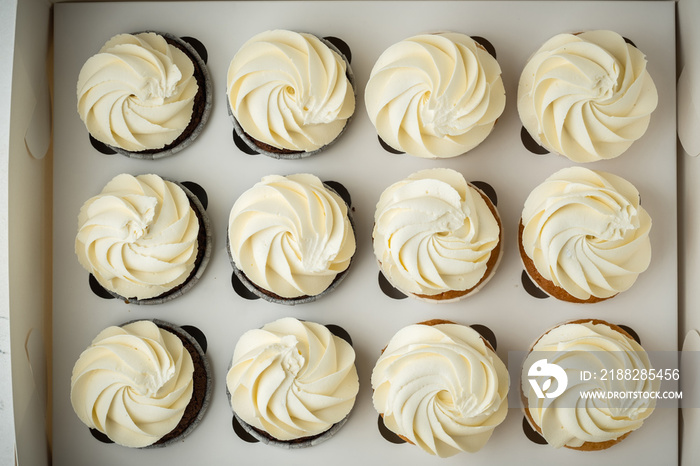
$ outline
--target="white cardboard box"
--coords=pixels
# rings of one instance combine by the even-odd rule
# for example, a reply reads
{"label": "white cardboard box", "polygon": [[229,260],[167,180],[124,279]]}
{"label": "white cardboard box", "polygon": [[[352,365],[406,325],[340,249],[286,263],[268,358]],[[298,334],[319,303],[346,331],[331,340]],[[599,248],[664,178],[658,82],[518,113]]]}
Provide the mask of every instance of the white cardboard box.
{"label": "white cardboard box", "polygon": [[[52,298],[51,293],[52,171],[51,134],[49,86],[51,71],[50,56],[52,21],[52,3],[38,0],[18,0],[16,16],[12,2],[4,2],[0,9],[4,24],[8,16],[16,18],[10,100],[0,100],[0,125],[1,185],[7,188],[7,198],[0,197],[7,212],[3,215],[2,248],[0,277],[2,302],[0,312],[0,349],[11,357],[11,398],[0,397],[0,434],[6,431],[14,435],[16,457],[22,465],[49,464],[51,460],[47,414],[51,412],[49,387],[51,360]],[[681,241],[679,259],[679,339],[680,343],[689,331],[700,328],[700,313],[690,311],[696,308],[700,295],[693,286],[685,286],[691,278],[697,276],[695,261],[683,259],[696,257],[699,242],[695,241],[692,232],[697,231],[700,215],[696,214],[697,190],[695,181],[700,174],[700,159],[689,157],[679,145],[678,154],[678,186]],[[686,35],[692,40],[690,23],[699,18],[696,0],[680,0],[678,4],[679,70],[695,56],[700,55],[700,48],[686,45]],[[684,464],[698,464],[695,450],[686,441],[682,450],[688,461]],[[0,373],[0,394],[9,393],[9,378]],[[10,451],[11,435],[0,435],[4,454]],[[6,315],[9,319],[9,345],[2,327]],[[0,352],[0,370],[9,356]],[[688,67],[692,83],[696,68]],[[13,459],[0,456],[0,463],[5,464]],[[0,85],[9,78],[3,73]]]}

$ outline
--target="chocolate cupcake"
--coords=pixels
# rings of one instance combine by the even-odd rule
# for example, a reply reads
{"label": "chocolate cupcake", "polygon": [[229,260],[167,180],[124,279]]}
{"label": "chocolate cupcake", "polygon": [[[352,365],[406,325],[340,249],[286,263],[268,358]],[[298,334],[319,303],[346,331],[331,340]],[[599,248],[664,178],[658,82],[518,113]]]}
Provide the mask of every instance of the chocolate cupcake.
{"label": "chocolate cupcake", "polygon": [[387,428],[408,442],[433,455],[444,457],[452,456],[463,451],[476,452],[486,444],[495,428],[505,419],[508,409],[509,374],[506,367],[489,343],[474,329],[448,321],[436,319],[404,327],[393,336],[376,363],[372,372],[373,404]]}
{"label": "chocolate cupcake", "polygon": [[226,380],[227,391],[234,414],[243,428],[256,439],[266,444],[291,449],[316,445],[332,437],[345,423],[354,405],[359,388],[359,382],[355,364],[355,353],[351,345],[343,339],[332,334],[328,328],[318,323],[300,321],[293,318],[283,318],[265,325],[260,329],[248,330],[237,342]]}
{"label": "chocolate cupcake", "polygon": [[121,174],[112,179],[99,194],[86,201],[80,210],[75,248],[80,264],[93,275],[99,284],[113,296],[132,304],[157,304],[174,299],[192,288],[202,275],[211,255],[211,230],[208,217],[199,199],[184,186],[153,174],[136,176]]}
{"label": "chocolate cupcake", "polygon": [[343,199],[332,189],[321,182],[316,176],[308,174],[269,175],[241,195],[234,204],[230,213],[227,238],[229,254],[234,271],[242,283],[254,294],[270,302],[292,305],[314,301],[334,289],[347,274],[356,249],[354,228],[348,207]]}
{"label": "chocolate cupcake", "polygon": [[100,432],[119,445],[136,448],[161,447],[180,441],[196,427],[206,411],[211,393],[211,377],[208,361],[201,346],[191,335],[178,326],[159,320],[141,320],[107,328],[100,332],[75,363],[71,379],[71,401],[74,411],[85,425]]}
{"label": "chocolate cupcake", "polygon": [[649,234],[652,222],[650,216],[641,205],[639,193],[631,183],[614,174],[578,167],[571,167],[557,171],[532,191],[525,202],[518,233],[520,255],[526,271],[534,283],[546,293],[562,301],[578,303],[594,303],[609,299],[630,288],[640,274],[649,266],[651,255]]}
{"label": "chocolate cupcake", "polygon": [[383,274],[394,287],[411,297],[430,302],[453,302],[478,292],[494,274],[502,255],[502,231],[500,218],[495,206],[483,192],[465,180],[461,174],[451,169],[428,169],[417,172],[387,188],[381,195],[376,207],[373,234],[374,253]]}
{"label": "chocolate cupcake", "polygon": [[190,44],[168,33],[143,32],[134,34],[120,34],[110,39],[97,54],[89,58],[82,67],[77,83],[78,112],[92,137],[120,154],[139,159],[155,159],[176,153],[188,146],[201,132],[208,118],[212,104],[211,80],[205,62]]}
{"label": "chocolate cupcake", "polygon": [[519,81],[517,107],[523,126],[537,143],[549,151],[560,154],[575,162],[581,163],[613,158],[620,155],[645,133],[658,100],[656,87],[646,67],[647,63],[644,54],[615,31],[596,30],[572,34],[559,34],[548,40],[532,55],[524,68]]}
{"label": "chocolate cupcake", "polygon": [[[659,389],[661,379],[648,377],[628,378],[616,376],[618,370],[650,374],[653,370],[647,354],[628,332],[616,325],[601,320],[583,319],[558,325],[544,333],[532,347],[523,365],[520,387],[521,396],[527,421],[552,447],[588,451],[604,450],[617,444],[642,425],[655,409],[656,399],[651,395]],[[598,375],[585,380],[580,376],[584,370]],[[602,394],[601,398],[592,396],[587,401],[580,399],[584,393],[591,395]],[[612,392],[625,395],[621,398],[604,396]]]}
{"label": "chocolate cupcake", "polygon": [[355,110],[354,78],[348,60],[331,42],[311,34],[282,30],[272,30],[260,33],[247,41],[239,50],[230,63],[227,80],[228,109],[236,132],[253,151],[278,159],[297,159],[315,154],[325,149],[341,135]]}
{"label": "chocolate cupcake", "polygon": [[450,32],[435,34],[424,34],[408,38],[391,46],[382,53],[373,68],[365,90],[365,102],[368,114],[381,140],[394,150],[425,158],[445,158],[458,156],[475,148],[489,135],[505,107],[505,92],[498,61],[468,35]]}

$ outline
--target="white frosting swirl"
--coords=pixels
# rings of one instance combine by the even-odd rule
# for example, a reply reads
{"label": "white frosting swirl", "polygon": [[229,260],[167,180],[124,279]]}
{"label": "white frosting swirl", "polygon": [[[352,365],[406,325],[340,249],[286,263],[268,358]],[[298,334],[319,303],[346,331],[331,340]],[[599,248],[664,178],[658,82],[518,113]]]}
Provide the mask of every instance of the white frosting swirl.
{"label": "white frosting swirl", "polygon": [[500,240],[500,228],[497,220],[478,191],[467,183],[461,174],[451,169],[426,169],[413,174],[406,179],[393,184],[382,193],[376,207],[373,237],[374,252],[382,270],[389,281],[399,289],[412,294],[435,295],[451,290],[467,290],[477,285],[486,272],[489,259]]}
{"label": "white frosting swirl", "polygon": [[[549,331],[534,345],[523,366],[521,386],[527,401],[529,413],[549,444],[556,448],[564,446],[577,448],[588,442],[598,443],[614,440],[640,427],[645,419],[653,412],[656,402],[654,398],[641,396],[642,392],[657,392],[660,385],[660,379],[628,380],[614,376],[606,377],[602,371],[632,370],[649,371],[653,369],[644,349],[635,341],[602,322],[565,323]],[[545,357],[548,364],[556,364],[564,370],[568,379],[567,387],[561,395],[551,398],[539,398],[529,382],[528,370],[534,363]],[[640,393],[638,398],[631,396],[625,399],[603,398],[581,398],[583,392],[595,392]],[[582,381],[581,370],[596,373],[597,377]],[[545,380],[537,380],[541,387]]]}
{"label": "white frosting swirl", "polygon": [[231,111],[245,132],[257,140],[280,149],[311,152],[328,144],[339,135],[354,112],[355,106],[354,90],[346,74],[347,64],[342,57],[314,35],[283,30],[273,30],[261,33],[248,40],[237,52],[230,64],[227,79],[227,93]]}
{"label": "white frosting swirl", "polygon": [[509,387],[509,376],[505,365],[480,337],[478,333],[469,327],[455,324],[422,325],[418,324],[403,328],[393,336],[372,371],[373,403],[388,428],[430,453],[442,457],[451,456],[461,451],[475,452],[482,448],[490,437],[495,427],[503,421],[508,411],[507,395]]}
{"label": "white frosting swirl", "polygon": [[521,220],[523,226],[522,245],[526,254],[530,258],[541,275],[576,298],[586,300],[593,296],[599,298],[608,298],[631,287],[640,273],[647,269],[651,259],[651,247],[648,234],[651,228],[651,218],[641,205],[638,191],[631,183],[613,174],[591,170],[581,167],[570,167],[558,171],[533,190],[525,202]]}
{"label": "white frosting swirl", "polygon": [[229,241],[231,257],[238,268],[255,284],[283,298],[292,298],[318,295],[330,286],[338,274],[348,269],[356,248],[354,231],[349,219],[346,203],[334,192],[326,188],[316,176],[308,174],[297,174],[285,176],[273,175],[267,176],[239,197],[232,208],[229,219]]}
{"label": "white frosting swirl", "polygon": [[468,36],[456,33],[418,35],[396,43],[383,52],[375,64],[365,90],[365,102],[368,114],[380,137],[392,147],[418,157],[440,158],[457,156],[474,148],[488,136],[505,106],[505,93],[499,64],[493,57]]}
{"label": "white frosting swirl", "polygon": [[198,90],[192,61],[184,52],[168,44],[163,36],[153,33],[141,33],[136,35],[120,34],[109,40],[98,53],[87,60],[81,69],[77,85],[78,111],[90,134],[101,142],[130,151],[138,151],[162,148],[176,139],[187,128],[192,116],[195,96]]}
{"label": "white frosting swirl", "polygon": [[227,387],[230,393],[232,409],[246,423],[269,434],[278,440],[285,441],[318,435],[346,417],[353,407],[359,388],[359,382],[355,364],[355,353],[350,344],[332,334],[325,326],[311,322],[305,322],[292,318],[284,318],[243,334],[235,347],[231,367],[226,378]]}
{"label": "white frosting swirl", "polygon": [[144,447],[154,443],[173,430],[180,421],[193,393],[193,361],[178,336],[166,330],[158,328],[152,321],[139,321],[119,327],[110,327],[100,332],[87,349],[81,354],[74,367],[71,379],[71,403],[77,415],[84,424],[105,434],[116,443],[130,447]]}
{"label": "white frosting swirl", "polygon": [[200,224],[187,196],[180,187],[153,174],[135,176],[122,174],[112,179],[104,188],[100,194],[86,201],[80,210],[75,248],[80,264],[93,275],[102,286],[125,298],[147,299],[158,296],[185,282],[194,268],[198,250],[198,236]]}
{"label": "white frosting swirl", "polygon": [[576,34],[560,34],[550,39],[530,58],[521,75],[518,91],[518,109],[523,125],[538,143],[550,151],[561,154],[576,162],[586,162],[617,157],[645,133],[658,99],[655,85],[646,68],[646,56],[635,47],[626,43],[623,37],[612,31],[598,30]]}

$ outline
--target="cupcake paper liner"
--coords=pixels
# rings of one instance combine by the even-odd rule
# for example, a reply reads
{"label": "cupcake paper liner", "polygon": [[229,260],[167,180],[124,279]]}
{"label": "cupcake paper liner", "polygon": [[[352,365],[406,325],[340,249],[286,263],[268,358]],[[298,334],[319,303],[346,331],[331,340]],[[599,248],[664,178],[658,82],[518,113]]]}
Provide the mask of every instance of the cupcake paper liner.
{"label": "cupcake paper liner", "polygon": [[[226,107],[236,133],[249,148],[257,153],[276,159],[293,160],[304,158],[320,153],[337,141],[343,135],[354,115],[354,113],[346,120],[346,124],[338,135],[329,143],[313,151],[301,151],[289,153],[275,152],[270,151],[260,148],[244,130],[234,116],[229,103],[228,95],[226,95]],[[321,37],[316,36],[326,45],[332,50],[342,57],[346,64],[346,74],[353,90],[355,101],[357,101],[357,93],[353,71],[347,58],[336,46],[329,41]]]}
{"label": "cupcake paper liner", "polygon": [[322,433],[304,440],[303,439],[288,441],[283,441],[272,438],[271,436],[262,434],[259,430],[251,426],[244,421],[233,411],[233,415],[245,431],[261,443],[289,450],[305,448],[317,445],[324,442],[329,439],[347,422],[349,415],[344,418],[340,421],[334,424],[327,430]]}
{"label": "cupcake paper liner", "polygon": [[206,64],[195,49],[191,45],[180,38],[171,34],[154,31],[142,31],[145,32],[152,32],[175,42],[187,50],[188,57],[192,59],[202,72],[204,81],[204,108],[199,123],[185,139],[175,146],[167,148],[168,144],[164,150],[146,151],[135,152],[106,144],[105,145],[117,153],[134,159],[153,160],[169,156],[181,151],[190,145],[199,135],[202,131],[209,117],[213,103],[213,98],[211,77]]}

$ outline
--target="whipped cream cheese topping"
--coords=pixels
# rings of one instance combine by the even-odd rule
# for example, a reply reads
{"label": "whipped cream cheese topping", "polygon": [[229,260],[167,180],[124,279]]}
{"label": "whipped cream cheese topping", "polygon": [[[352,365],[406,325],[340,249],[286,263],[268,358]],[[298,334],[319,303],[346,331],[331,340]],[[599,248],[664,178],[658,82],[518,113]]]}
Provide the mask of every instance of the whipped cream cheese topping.
{"label": "whipped cream cheese topping", "polygon": [[152,174],[136,176],[121,174],[111,180],[98,195],[86,201],[80,210],[75,248],[80,264],[94,276],[102,286],[125,298],[146,299],[156,297],[185,282],[194,268],[198,250],[199,221],[185,192],[177,185]]}
{"label": "whipped cream cheese topping", "polygon": [[110,39],[98,53],[87,60],[80,72],[77,85],[78,111],[90,134],[101,142],[133,152],[152,149],[160,149],[172,142],[186,129],[192,117],[195,96],[198,90],[192,61],[184,52],[168,44],[163,36],[153,33],[121,34]]}
{"label": "whipped cream cheese topping", "polygon": [[482,448],[490,437],[495,427],[503,421],[508,411],[507,395],[509,387],[509,376],[505,365],[480,337],[478,333],[469,327],[450,323],[431,326],[418,324],[405,327],[394,335],[378,360],[372,372],[373,402],[388,428],[430,453],[442,457],[451,456],[461,451],[475,452]]}
{"label": "whipped cream cheese topping", "polygon": [[355,352],[347,342],[335,336],[324,326],[316,323],[289,318],[284,318],[244,333],[236,345],[231,366],[226,378],[232,409],[246,423],[269,434],[279,440],[285,441],[318,435],[345,418],[353,407],[359,388],[358,376],[355,366]]}
{"label": "whipped cream cheese topping", "polygon": [[246,133],[259,141],[280,149],[311,152],[330,143],[339,135],[354,112],[355,106],[354,89],[346,74],[347,64],[343,58],[314,35],[284,30],[273,30],[261,33],[248,40],[237,52],[230,64],[227,79],[227,93],[231,112]]}
{"label": "whipped cream cheese topping", "polygon": [[646,68],[646,59],[644,54],[613,31],[598,30],[575,34],[560,34],[550,39],[530,58],[521,75],[518,91],[518,109],[523,125],[538,143],[550,151],[561,154],[576,162],[586,162],[617,157],[646,132],[650,119],[650,115],[656,107],[658,98],[655,85]]}
{"label": "whipped cream cheese topping", "polygon": [[193,393],[193,361],[177,335],[157,327],[152,321],[139,321],[119,327],[109,327],[98,334],[91,344],[80,356],[73,369],[71,380],[71,403],[80,420],[89,427],[98,430],[120,445],[131,447],[144,447],[154,443],[173,430],[180,421]]}
{"label": "whipped cream cheese topping", "polygon": [[316,176],[308,174],[295,174],[286,176],[273,175],[267,176],[239,197],[231,210],[229,220],[229,236],[230,254],[235,264],[254,284],[284,298],[318,295],[329,287],[337,275],[348,268],[356,247],[354,231],[349,219],[347,205],[335,192],[325,187]]}
{"label": "whipped cream cheese topping", "polygon": [[523,226],[522,247],[541,275],[576,298],[586,300],[593,296],[600,298],[610,297],[631,287],[640,273],[647,269],[651,259],[651,248],[649,234],[652,222],[650,216],[640,204],[639,193],[633,185],[622,178],[612,174],[579,167],[570,167],[558,171],[533,190],[525,202],[521,220]]}
{"label": "whipped cream cheese topping", "polygon": [[489,207],[478,191],[467,183],[461,174],[451,169],[428,169],[417,172],[387,188],[381,195],[376,207],[373,237],[374,252],[382,270],[393,285],[409,294],[434,295],[451,290],[467,290],[477,285],[486,272],[488,259],[500,240],[500,227]]}
{"label": "whipped cream cheese topping", "polygon": [[499,64],[492,56],[467,35],[455,33],[417,35],[396,43],[383,52],[375,64],[365,90],[365,102],[368,114],[380,137],[393,148],[418,157],[433,158],[453,157],[465,153],[480,144],[489,134],[505,106],[505,93]]}
{"label": "whipped cream cheese topping", "polygon": [[[604,377],[602,371],[633,370],[653,370],[647,354],[637,342],[603,323],[591,322],[568,323],[554,328],[541,337],[524,362],[521,383],[522,390],[527,400],[528,409],[534,423],[541,428],[542,434],[549,444],[556,448],[564,446],[579,447],[585,442],[599,443],[613,440],[640,427],[645,419],[653,412],[656,401],[653,397],[643,397],[622,399],[580,399],[582,392],[657,392],[660,385],[660,379],[628,380],[616,377]],[[528,370],[535,362],[545,357],[548,364],[556,364],[566,372],[568,380],[566,388],[560,396],[539,399],[528,379]],[[597,378],[583,381],[579,374],[583,369],[597,374]]]}

